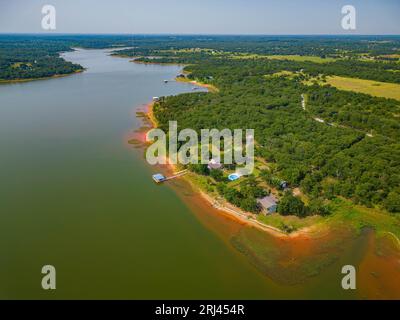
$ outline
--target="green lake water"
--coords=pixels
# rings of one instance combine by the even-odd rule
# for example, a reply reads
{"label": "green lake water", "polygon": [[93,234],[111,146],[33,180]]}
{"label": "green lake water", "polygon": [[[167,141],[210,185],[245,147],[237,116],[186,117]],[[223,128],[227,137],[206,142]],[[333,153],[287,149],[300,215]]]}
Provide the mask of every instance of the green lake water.
{"label": "green lake water", "polygon": [[[226,238],[200,220],[171,187],[155,185],[150,176],[157,171],[145,163],[142,150],[128,146],[125,137],[142,123],[135,115],[136,110],[156,96],[170,95],[192,91],[192,85],[172,81],[165,85],[163,79],[173,79],[182,69],[177,66],[168,66],[133,64],[127,59],[112,57],[104,50],[79,50],[65,54],[66,59],[79,63],[88,69],[84,73],[62,78],[0,86],[0,299],[27,298],[50,299],[79,298],[143,299],[148,298],[338,298],[355,297],[340,288],[340,262],[334,264],[319,275],[296,285],[283,284],[264,274]],[[57,290],[45,292],[41,287],[41,267],[49,264],[55,266],[57,273]],[[350,251],[342,255],[352,260],[358,259]],[[364,244],[351,243],[356,249]]]}

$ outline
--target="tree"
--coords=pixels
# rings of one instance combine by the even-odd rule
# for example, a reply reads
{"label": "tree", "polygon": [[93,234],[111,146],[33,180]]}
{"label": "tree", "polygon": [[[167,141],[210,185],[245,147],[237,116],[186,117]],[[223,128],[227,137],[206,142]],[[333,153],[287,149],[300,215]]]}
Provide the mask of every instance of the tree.
{"label": "tree", "polygon": [[267,195],[267,191],[259,186],[259,184],[254,175],[250,175],[247,179],[243,180],[240,184],[240,191],[244,197],[249,198],[255,198],[253,199],[261,198]]}
{"label": "tree", "polygon": [[385,207],[388,211],[393,212],[400,212],[400,194],[394,191],[389,193],[385,201]]}
{"label": "tree", "polygon": [[256,200],[257,199],[251,198],[246,198],[241,201],[240,206],[243,210],[250,212],[256,213],[260,211],[260,209]]}
{"label": "tree", "polygon": [[318,199],[314,199],[310,201],[309,207],[308,211],[312,214],[324,216],[331,214],[331,210],[329,206],[326,204],[325,203],[323,199],[319,198]]}
{"label": "tree", "polygon": [[210,171],[210,175],[215,181],[220,182],[224,180],[224,176],[222,171],[221,170],[213,169],[211,170]]}
{"label": "tree", "polygon": [[282,215],[290,215],[292,214],[300,217],[304,217],[306,214],[306,209],[304,204],[300,198],[293,196],[294,195],[290,192],[286,192],[282,198],[281,199],[278,205],[278,212]]}
{"label": "tree", "polygon": [[195,173],[202,175],[209,175],[209,173],[210,173],[207,165],[205,164],[190,164],[188,168],[189,168],[189,170]]}
{"label": "tree", "polygon": [[233,188],[227,187],[224,189],[224,193],[223,195],[227,201],[238,207],[240,207],[241,206],[242,196],[240,192]]}

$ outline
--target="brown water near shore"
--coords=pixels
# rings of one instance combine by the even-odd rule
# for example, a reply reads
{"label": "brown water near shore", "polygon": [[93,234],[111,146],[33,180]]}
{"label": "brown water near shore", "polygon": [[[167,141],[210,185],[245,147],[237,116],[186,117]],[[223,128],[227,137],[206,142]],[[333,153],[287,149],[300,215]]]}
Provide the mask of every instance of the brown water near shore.
{"label": "brown water near shore", "polygon": [[[299,233],[294,236],[285,236],[275,235],[255,227],[241,219],[214,207],[185,179],[178,179],[167,183],[190,209],[199,221],[207,228],[212,231],[232,249],[241,258],[248,262],[276,286],[276,296],[292,294],[301,296],[305,298],[309,295],[314,298],[389,299],[400,299],[400,287],[394,280],[400,275],[400,252],[394,243],[386,238],[377,238],[373,230],[365,228],[359,235],[349,227],[326,228],[310,233]],[[354,265],[358,272],[357,279],[358,291],[345,291],[340,287],[342,276],[341,267],[348,264]],[[138,148],[146,148],[145,137],[146,133],[152,126],[152,119],[146,118],[146,114],[151,114],[151,104],[144,107],[138,115],[144,122],[144,126],[135,132],[134,139]],[[158,168],[160,172],[171,173],[171,168],[164,166]],[[326,289],[320,292],[321,286]]]}
{"label": "brown water near shore", "polygon": [[359,282],[360,290],[363,294],[362,298],[369,299],[400,299],[399,288],[400,284],[400,280],[399,276],[400,272],[400,249],[396,243],[394,243],[392,238],[386,237],[377,238],[373,236],[369,238],[369,242],[367,250],[359,267]]}
{"label": "brown water near shore", "polygon": [[[260,272],[265,276],[281,286],[290,286],[295,290],[299,288],[306,288],[313,292],[319,288],[318,284],[326,283],[326,287],[336,290],[340,287],[341,271],[342,266],[347,264],[354,265],[358,271],[357,280],[358,289],[353,296],[349,291],[348,297],[363,299],[400,299],[400,291],[397,279],[400,273],[400,252],[388,238],[377,238],[373,230],[366,229],[359,235],[355,234],[354,230],[347,228],[325,230],[310,236],[306,234],[300,234],[295,237],[280,237],[250,226],[246,223],[220,210],[216,209],[184,180],[176,180],[169,185],[180,197],[203,225],[219,236],[227,245],[240,254]],[[321,298],[330,298],[329,294],[321,292]]]}

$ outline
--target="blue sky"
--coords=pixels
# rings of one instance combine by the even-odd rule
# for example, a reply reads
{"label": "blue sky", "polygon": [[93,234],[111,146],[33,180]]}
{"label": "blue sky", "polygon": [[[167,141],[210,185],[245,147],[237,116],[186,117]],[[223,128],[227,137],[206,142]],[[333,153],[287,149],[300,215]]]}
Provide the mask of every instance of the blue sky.
{"label": "blue sky", "polygon": [[[400,0],[194,0],[31,0],[0,0],[0,32],[5,33],[30,32],[28,33],[44,32],[41,28],[41,7],[46,4],[54,5],[57,11],[57,33],[154,33],[203,34],[400,34]],[[345,5],[353,5],[357,11],[357,29],[353,31],[343,30],[341,26],[341,8]]]}

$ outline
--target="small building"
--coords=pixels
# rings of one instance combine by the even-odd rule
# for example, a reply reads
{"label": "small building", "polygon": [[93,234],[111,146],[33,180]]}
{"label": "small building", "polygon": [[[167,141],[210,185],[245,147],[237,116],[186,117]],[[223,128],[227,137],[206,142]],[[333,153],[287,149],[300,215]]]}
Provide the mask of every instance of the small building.
{"label": "small building", "polygon": [[164,175],[160,174],[156,174],[152,176],[153,180],[157,183],[161,183],[165,181],[166,179]]}
{"label": "small building", "polygon": [[159,102],[160,100],[160,98],[158,97],[153,97],[153,102]]}
{"label": "small building", "polygon": [[211,159],[208,164],[208,169],[211,170],[217,170],[222,168],[222,164],[218,161],[214,160],[216,159]]}
{"label": "small building", "polygon": [[262,211],[266,214],[271,214],[276,212],[277,210],[277,200],[272,194],[261,199],[258,199],[257,202],[261,205],[262,209]]}
{"label": "small building", "polygon": [[282,190],[286,190],[288,187],[288,182],[286,181],[281,181],[280,183],[280,187]]}

